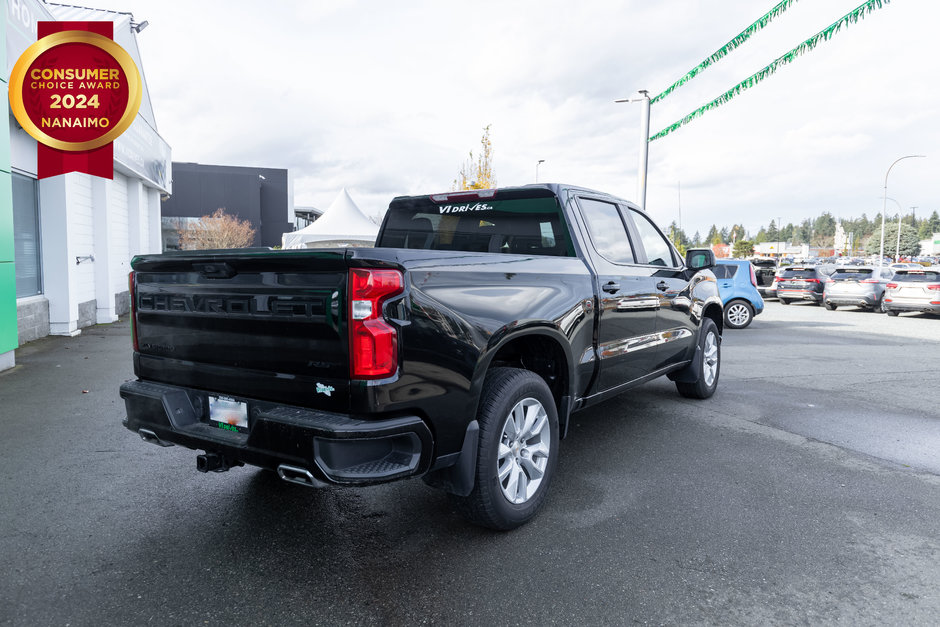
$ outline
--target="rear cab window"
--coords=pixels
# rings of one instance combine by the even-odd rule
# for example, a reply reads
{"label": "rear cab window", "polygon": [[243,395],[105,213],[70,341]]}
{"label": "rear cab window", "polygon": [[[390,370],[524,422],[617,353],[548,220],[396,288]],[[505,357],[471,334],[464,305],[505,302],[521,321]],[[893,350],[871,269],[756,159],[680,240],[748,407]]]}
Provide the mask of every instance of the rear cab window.
{"label": "rear cab window", "polygon": [[539,197],[531,192],[529,197],[511,194],[495,198],[468,198],[459,194],[398,199],[392,202],[387,213],[380,238],[376,243],[377,248],[403,248],[574,257],[576,252],[560,206],[554,195]]}

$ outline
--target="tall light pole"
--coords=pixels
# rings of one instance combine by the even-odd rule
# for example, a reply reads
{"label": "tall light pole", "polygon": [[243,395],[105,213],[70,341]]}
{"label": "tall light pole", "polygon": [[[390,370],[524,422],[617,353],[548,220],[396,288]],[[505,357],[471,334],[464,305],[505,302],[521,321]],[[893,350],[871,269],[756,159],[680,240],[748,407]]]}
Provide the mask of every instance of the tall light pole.
{"label": "tall light pole", "polygon": [[618,103],[627,102],[642,102],[641,116],[640,135],[642,142],[640,146],[637,187],[637,203],[641,209],[645,211],[645,207],[647,183],[650,107],[650,99],[647,90],[638,90],[637,95],[629,98],[614,101]]}
{"label": "tall light pole", "polygon": [[888,197],[887,199],[891,200],[898,206],[899,212],[899,219],[897,237],[896,248],[895,263],[899,262],[899,254],[900,234],[903,210],[899,202],[892,198]]}
{"label": "tall light pole", "polygon": [[544,163],[546,161],[543,159],[541,159],[537,161],[535,174],[535,182],[538,183],[539,173],[539,168],[540,164]]}
{"label": "tall light pole", "polygon": [[912,158],[925,158],[925,155],[908,155],[897,159],[890,165],[886,173],[883,194],[883,206],[880,244],[879,263],[878,262],[879,269],[883,266],[884,250],[885,219],[887,195],[887,185],[888,177],[892,168],[899,162],[902,160]]}

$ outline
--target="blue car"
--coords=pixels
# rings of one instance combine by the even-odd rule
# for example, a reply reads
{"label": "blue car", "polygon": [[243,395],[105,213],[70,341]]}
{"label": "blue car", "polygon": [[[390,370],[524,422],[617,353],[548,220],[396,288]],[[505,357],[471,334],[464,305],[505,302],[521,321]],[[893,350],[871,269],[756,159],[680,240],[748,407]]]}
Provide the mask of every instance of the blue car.
{"label": "blue car", "polygon": [[748,260],[726,259],[718,259],[717,264],[713,269],[718,283],[719,291],[724,307],[724,320],[726,328],[742,329],[748,326],[756,315],[760,314],[764,308],[764,302],[757,288],[757,279],[753,265]]}

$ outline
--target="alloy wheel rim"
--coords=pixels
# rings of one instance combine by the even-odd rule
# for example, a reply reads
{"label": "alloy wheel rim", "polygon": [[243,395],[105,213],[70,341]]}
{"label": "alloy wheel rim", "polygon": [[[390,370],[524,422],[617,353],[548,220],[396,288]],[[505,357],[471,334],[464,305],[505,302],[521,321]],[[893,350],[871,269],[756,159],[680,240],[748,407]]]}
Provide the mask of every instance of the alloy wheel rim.
{"label": "alloy wheel rim", "polygon": [[717,339],[714,333],[709,332],[706,337],[703,355],[703,374],[706,385],[710,387],[713,385],[717,377],[719,362],[719,351]]}
{"label": "alloy wheel rim", "polygon": [[743,325],[749,320],[749,312],[745,305],[738,303],[731,306],[728,311],[728,320],[734,325]]}
{"label": "alloy wheel rim", "polygon": [[543,480],[550,453],[550,429],[548,415],[542,404],[534,398],[526,398],[516,403],[504,422],[498,448],[497,463],[497,475],[501,490],[504,496],[510,503],[519,504],[525,503],[534,496]]}

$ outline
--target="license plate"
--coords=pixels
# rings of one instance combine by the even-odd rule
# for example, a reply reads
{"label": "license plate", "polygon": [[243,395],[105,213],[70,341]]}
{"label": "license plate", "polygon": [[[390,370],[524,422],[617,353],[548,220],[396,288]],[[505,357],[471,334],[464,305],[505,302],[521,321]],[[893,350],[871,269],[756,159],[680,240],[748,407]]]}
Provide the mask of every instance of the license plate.
{"label": "license plate", "polygon": [[248,417],[247,404],[229,397],[219,396],[209,396],[209,422],[222,429],[235,432],[248,433]]}

